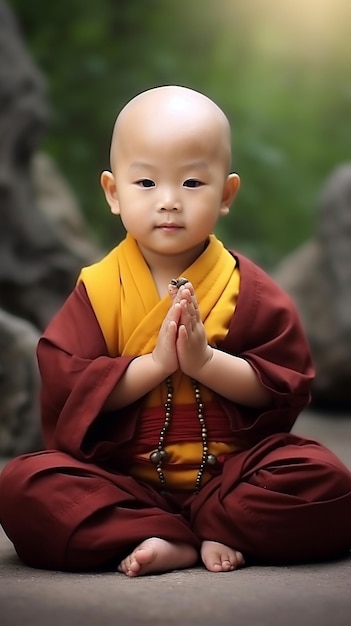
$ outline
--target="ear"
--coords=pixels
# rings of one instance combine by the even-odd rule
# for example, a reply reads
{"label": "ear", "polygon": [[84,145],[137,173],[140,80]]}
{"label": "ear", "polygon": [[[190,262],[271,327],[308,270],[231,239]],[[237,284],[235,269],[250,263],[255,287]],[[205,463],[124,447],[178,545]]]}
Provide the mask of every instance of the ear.
{"label": "ear", "polygon": [[232,203],[240,187],[240,179],[238,175],[232,172],[227,178],[224,185],[221,204],[220,211],[220,215],[223,216],[228,214]]}
{"label": "ear", "polygon": [[100,182],[106,198],[107,202],[109,205],[112,213],[116,215],[120,215],[120,208],[118,198],[117,189],[115,181],[113,174],[109,171],[103,171],[100,178]]}

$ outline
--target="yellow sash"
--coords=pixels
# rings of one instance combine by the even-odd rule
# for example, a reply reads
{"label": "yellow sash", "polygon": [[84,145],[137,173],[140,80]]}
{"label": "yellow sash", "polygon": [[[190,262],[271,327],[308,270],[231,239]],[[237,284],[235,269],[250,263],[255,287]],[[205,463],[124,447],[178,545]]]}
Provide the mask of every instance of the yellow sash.
{"label": "yellow sash", "polygon": [[[98,263],[82,269],[79,279],[84,283],[92,306],[102,331],[111,356],[124,355],[135,356],[149,353],[154,349],[160,326],[170,306],[170,299],[168,295],[160,299],[151,273],[136,242],[131,236],[127,235],[123,241]],[[214,346],[226,335],[235,307],[239,286],[239,272],[233,257],[215,236],[211,234],[208,246],[203,253],[184,273],[194,287],[201,315],[206,331],[209,343]]]}

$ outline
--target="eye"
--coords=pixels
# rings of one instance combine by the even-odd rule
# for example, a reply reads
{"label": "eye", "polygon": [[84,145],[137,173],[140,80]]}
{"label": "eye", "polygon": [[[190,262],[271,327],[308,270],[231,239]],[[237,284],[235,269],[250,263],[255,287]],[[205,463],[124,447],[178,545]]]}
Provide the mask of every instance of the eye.
{"label": "eye", "polygon": [[155,182],[150,179],[145,178],[137,181],[136,180],[136,185],[137,185],[144,188],[148,188],[153,187],[155,186]]}
{"label": "eye", "polygon": [[186,179],[188,180],[184,181],[183,186],[191,188],[196,188],[202,186],[204,183],[201,181],[197,179]]}

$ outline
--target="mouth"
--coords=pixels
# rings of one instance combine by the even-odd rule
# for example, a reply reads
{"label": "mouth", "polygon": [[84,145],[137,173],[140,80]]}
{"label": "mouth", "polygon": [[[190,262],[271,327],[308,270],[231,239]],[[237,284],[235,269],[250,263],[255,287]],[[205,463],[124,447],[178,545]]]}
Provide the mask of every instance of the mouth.
{"label": "mouth", "polygon": [[177,224],[166,222],[168,223],[163,223],[155,227],[158,229],[167,230],[179,230],[183,228],[183,227]]}

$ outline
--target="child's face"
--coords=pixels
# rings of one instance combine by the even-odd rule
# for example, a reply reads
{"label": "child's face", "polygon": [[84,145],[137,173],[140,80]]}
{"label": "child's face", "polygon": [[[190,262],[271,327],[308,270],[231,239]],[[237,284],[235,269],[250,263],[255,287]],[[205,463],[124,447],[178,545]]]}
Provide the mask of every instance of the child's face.
{"label": "child's face", "polygon": [[113,213],[119,214],[126,229],[137,241],[144,255],[190,255],[193,251],[195,258],[203,249],[204,244],[220,216],[227,213],[238,186],[238,177],[227,175],[228,162],[227,154],[221,145],[221,135],[218,131],[218,125],[206,116],[202,120],[200,114],[192,119],[190,125],[188,112],[173,110],[171,115],[155,116],[150,110],[137,110],[126,118],[115,144],[113,156],[114,172],[107,181],[110,185],[107,194],[103,179],[103,185]]}

